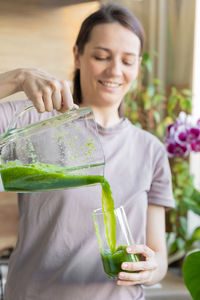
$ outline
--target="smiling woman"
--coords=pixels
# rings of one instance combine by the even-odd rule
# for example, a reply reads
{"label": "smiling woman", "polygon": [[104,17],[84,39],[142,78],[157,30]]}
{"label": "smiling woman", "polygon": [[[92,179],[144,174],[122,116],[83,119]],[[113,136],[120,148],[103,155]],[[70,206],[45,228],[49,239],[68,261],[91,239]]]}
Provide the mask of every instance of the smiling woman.
{"label": "smiling woman", "polygon": [[[59,80],[43,71],[35,69],[18,69],[0,75],[1,86],[0,97],[23,90],[39,112],[56,110],[62,112],[72,109],[75,103],[81,106],[91,106],[94,112],[96,123],[106,160],[105,175],[110,184],[116,206],[124,206],[135,242],[125,250],[131,255],[136,253],[141,255],[141,260],[137,262],[123,262],[116,282],[109,281],[103,271],[96,237],[92,219],[92,211],[101,205],[101,194],[98,186],[35,194],[19,194],[20,223],[19,228],[19,241],[11,259],[6,290],[6,300],[46,299],[51,300],[81,299],[86,300],[90,299],[97,300],[107,299],[112,300],[144,300],[144,293],[141,285],[150,285],[159,281],[165,276],[167,268],[167,259],[165,239],[165,207],[171,208],[174,204],[172,195],[170,170],[166,152],[164,146],[151,134],[132,125],[130,121],[119,116],[119,108],[125,95],[131,84],[137,77],[139,71],[144,41],[143,29],[140,23],[128,9],[118,5],[111,4],[102,7],[84,20],[74,47],[75,70],[73,99],[68,85],[65,80]],[[5,131],[11,117],[19,104],[13,102],[0,104],[0,128],[1,132]],[[44,115],[29,110],[25,124],[39,121]]]}

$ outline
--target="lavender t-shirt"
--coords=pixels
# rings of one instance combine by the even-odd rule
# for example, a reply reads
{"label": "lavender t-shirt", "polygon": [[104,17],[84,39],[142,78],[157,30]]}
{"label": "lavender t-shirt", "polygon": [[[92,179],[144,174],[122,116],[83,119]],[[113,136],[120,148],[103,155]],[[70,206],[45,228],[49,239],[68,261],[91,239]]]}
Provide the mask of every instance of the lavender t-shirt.
{"label": "lavender t-shirt", "polygon": [[[59,191],[27,194],[19,194],[18,198],[19,210],[19,231],[17,245],[10,259],[6,290],[6,300],[94,300],[140,300],[144,299],[143,289],[138,285],[126,287],[117,286],[114,280],[108,279],[103,269],[92,217],[92,211],[101,206],[101,185],[84,187]],[[161,142],[151,134],[135,127],[127,119],[123,119],[119,124],[111,127],[104,127],[97,124],[98,130],[105,155],[106,164],[105,169],[105,176],[111,187],[116,207],[123,205],[126,212],[135,243],[145,243],[146,235],[146,216],[149,203],[166,207],[173,207],[174,203],[172,194],[170,169],[165,149]],[[0,133],[4,133],[14,113],[25,102],[12,102],[0,104]],[[26,113],[21,121],[21,126],[49,117],[52,113],[39,114],[34,110]]]}

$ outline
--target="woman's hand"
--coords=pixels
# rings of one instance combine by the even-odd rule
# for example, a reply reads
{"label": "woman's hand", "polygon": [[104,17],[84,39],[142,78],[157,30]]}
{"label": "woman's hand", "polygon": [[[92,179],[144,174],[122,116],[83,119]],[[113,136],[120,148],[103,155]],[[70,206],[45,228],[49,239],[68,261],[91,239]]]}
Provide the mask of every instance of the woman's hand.
{"label": "woman's hand", "polygon": [[79,107],[73,103],[73,100],[69,86],[66,80],[60,80],[45,72],[37,69],[30,69],[27,68],[23,69],[19,69],[20,75],[18,76],[19,80],[19,84],[18,91],[24,91],[30,101],[31,100],[33,104],[40,113],[46,111],[50,112],[54,109],[60,112],[64,112],[70,109]]}
{"label": "woman's hand", "polygon": [[[139,254],[145,259],[137,262],[123,262],[121,266],[121,268],[125,272],[120,272],[118,275],[117,284],[125,286],[141,284],[147,284],[151,281],[154,272],[157,268],[158,267],[155,259],[155,252],[151,249],[145,245],[131,245],[133,246],[128,246],[126,249],[127,253],[132,254]],[[134,272],[136,273],[129,273],[125,271],[135,271]]]}

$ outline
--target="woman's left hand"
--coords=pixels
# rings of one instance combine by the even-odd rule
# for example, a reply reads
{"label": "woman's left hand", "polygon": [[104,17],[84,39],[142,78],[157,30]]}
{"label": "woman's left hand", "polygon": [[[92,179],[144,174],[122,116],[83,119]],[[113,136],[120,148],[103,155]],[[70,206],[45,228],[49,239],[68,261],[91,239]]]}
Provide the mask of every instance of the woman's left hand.
{"label": "woman's left hand", "polygon": [[[147,246],[145,245],[131,245],[133,246],[128,246],[126,249],[127,253],[132,254],[140,254],[140,256],[144,257],[144,260],[141,260],[137,262],[123,262],[121,266],[121,268],[125,272],[121,271],[118,275],[117,284],[125,286],[141,284],[148,284],[151,280],[154,272],[157,268],[158,266],[155,259],[155,252]],[[136,273],[129,273],[125,271],[131,271]]]}

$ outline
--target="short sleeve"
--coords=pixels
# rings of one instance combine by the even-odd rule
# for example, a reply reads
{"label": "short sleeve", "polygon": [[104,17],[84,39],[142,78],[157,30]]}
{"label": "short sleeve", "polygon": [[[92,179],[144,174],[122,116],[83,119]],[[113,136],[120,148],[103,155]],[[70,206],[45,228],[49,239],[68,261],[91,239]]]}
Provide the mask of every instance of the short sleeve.
{"label": "short sleeve", "polygon": [[159,147],[156,147],[154,151],[152,166],[152,180],[150,188],[148,192],[148,202],[152,204],[163,206],[166,208],[173,208],[175,203],[174,200],[172,188],[172,184],[171,171],[170,169],[168,157],[166,151],[164,147],[161,143],[159,143]]}

